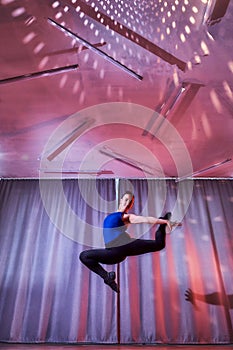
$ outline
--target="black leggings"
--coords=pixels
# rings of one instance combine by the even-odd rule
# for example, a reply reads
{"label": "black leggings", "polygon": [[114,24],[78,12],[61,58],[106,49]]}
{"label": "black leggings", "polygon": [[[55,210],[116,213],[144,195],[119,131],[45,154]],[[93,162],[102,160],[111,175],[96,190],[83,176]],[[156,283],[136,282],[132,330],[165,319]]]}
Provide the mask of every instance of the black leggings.
{"label": "black leggings", "polygon": [[91,270],[100,276],[105,279],[107,275],[107,271],[99,263],[111,265],[119,263],[126,259],[126,257],[139,255],[147,253],[159,251],[165,248],[166,242],[166,224],[161,224],[155,234],[155,240],[151,240],[135,239],[131,238],[129,243],[124,245],[110,248],[96,249],[86,250],[80,253],[79,257],[82,263],[88,267]]}

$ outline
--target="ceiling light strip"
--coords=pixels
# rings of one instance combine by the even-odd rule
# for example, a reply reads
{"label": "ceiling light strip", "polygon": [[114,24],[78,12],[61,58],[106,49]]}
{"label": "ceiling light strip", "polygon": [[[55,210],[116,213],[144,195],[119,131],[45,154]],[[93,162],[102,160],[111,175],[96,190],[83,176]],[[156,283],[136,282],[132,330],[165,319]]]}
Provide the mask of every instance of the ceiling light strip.
{"label": "ceiling light strip", "polygon": [[159,117],[156,124],[152,134],[155,135],[159,130],[162,126],[165,120],[166,119],[170,119],[176,115],[181,119],[185,112],[192,102],[198,92],[200,88],[205,85],[201,83],[182,82],[170,96],[168,100],[161,108],[159,112]]}
{"label": "ceiling light strip", "polygon": [[180,181],[194,176],[196,175],[200,175],[202,173],[212,169],[215,168],[219,167],[231,161],[232,159],[230,158],[228,158],[225,160],[215,164],[208,167],[195,172],[194,172],[191,174],[181,177],[180,177],[175,181]]}
{"label": "ceiling light strip", "polygon": [[72,170],[59,170],[61,171],[52,170],[40,169],[38,170],[44,173],[51,174],[55,174],[80,175],[94,175],[98,176],[103,175],[109,175],[114,174],[113,171],[109,170],[80,170],[76,171]]}
{"label": "ceiling light strip", "polygon": [[51,161],[56,157],[72,143],[91,125],[94,123],[94,119],[88,119],[90,120],[85,120],[81,122],[81,124],[76,127],[71,133],[66,136],[59,142],[61,144],[58,146],[56,146],[57,148],[47,156],[47,158],[50,162]]}
{"label": "ceiling light strip", "polygon": [[126,72],[130,75],[139,80],[141,80],[144,78],[129,68],[105,53],[94,45],[93,45],[73,32],[67,28],[58,23],[50,18],[48,18],[48,22],[54,25],[60,29],[62,31],[66,33],[72,37],[76,39],[88,48],[96,53],[105,59],[112,63]]}
{"label": "ceiling light strip", "polygon": [[141,171],[143,171],[151,175],[155,175],[156,170],[140,162],[129,158],[105,146],[105,147],[99,150],[100,152],[101,153],[111,157],[135,168]]}
{"label": "ceiling light strip", "polygon": [[[78,1],[77,4],[82,12],[104,26],[107,27],[120,35],[140,46],[146,50],[154,54],[162,59],[172,65],[176,65],[180,70],[185,71],[186,67],[186,63],[153,43],[137,33],[131,30],[125,26],[101,12],[96,10],[82,1]],[[70,6],[65,0],[60,2],[65,3]]]}
{"label": "ceiling light strip", "polygon": [[22,80],[26,80],[40,77],[49,76],[56,74],[61,73],[68,71],[74,70],[78,68],[78,64],[73,65],[67,66],[66,66],[42,71],[38,72],[29,73],[22,75],[17,76],[4,79],[0,80],[0,84],[3,84],[10,83]]}

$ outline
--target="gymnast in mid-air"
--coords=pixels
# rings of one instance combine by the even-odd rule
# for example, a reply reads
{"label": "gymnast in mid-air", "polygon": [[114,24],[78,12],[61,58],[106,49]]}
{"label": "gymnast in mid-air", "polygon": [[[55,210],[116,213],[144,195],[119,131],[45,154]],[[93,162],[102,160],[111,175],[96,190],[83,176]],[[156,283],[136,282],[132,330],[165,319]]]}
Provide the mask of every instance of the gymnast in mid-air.
{"label": "gymnast in mid-air", "polygon": [[[99,275],[104,280],[105,284],[109,285],[115,292],[119,293],[119,288],[116,282],[116,276],[114,271],[109,272],[104,269],[101,264],[113,265],[122,262],[129,256],[134,256],[159,251],[165,248],[166,242],[166,226],[171,233],[173,227],[183,225],[179,222],[170,222],[171,214],[169,211],[162,217],[158,218],[150,216],[141,216],[129,213],[127,212],[133,207],[134,201],[134,194],[127,190],[121,197],[118,209],[117,211],[110,214],[104,219],[103,226],[103,232],[105,247],[106,248],[85,250],[81,252],[79,257],[82,263],[88,267],[92,271]],[[151,240],[137,239],[131,237],[127,232],[128,225],[133,224],[139,224],[144,223],[154,225],[158,224],[159,226],[155,233],[155,239]]]}

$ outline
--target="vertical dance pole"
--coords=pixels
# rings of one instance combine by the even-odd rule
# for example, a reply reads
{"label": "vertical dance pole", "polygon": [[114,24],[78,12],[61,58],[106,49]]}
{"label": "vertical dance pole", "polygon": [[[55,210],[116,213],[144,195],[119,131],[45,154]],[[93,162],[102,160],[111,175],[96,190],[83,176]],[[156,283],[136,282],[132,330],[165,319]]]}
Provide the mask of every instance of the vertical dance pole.
{"label": "vertical dance pole", "polygon": [[[119,345],[121,341],[120,316],[120,293],[117,293],[117,341]],[[116,195],[117,205],[118,207],[119,199],[119,178],[116,178],[115,181],[115,187]],[[120,265],[118,262],[117,267],[117,283],[120,289]]]}
{"label": "vertical dance pole", "polygon": [[[120,344],[121,340],[121,332],[120,325],[121,327],[120,316],[120,293],[117,293],[117,336],[118,344]],[[119,287],[120,290],[120,265],[118,262],[117,267],[117,283]]]}

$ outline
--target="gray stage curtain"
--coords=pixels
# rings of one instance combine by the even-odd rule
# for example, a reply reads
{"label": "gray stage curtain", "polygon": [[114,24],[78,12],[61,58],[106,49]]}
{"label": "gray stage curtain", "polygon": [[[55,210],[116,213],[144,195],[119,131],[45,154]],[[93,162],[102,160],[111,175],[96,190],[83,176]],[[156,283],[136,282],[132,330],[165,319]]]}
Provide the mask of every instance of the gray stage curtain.
{"label": "gray stage curtain", "polygon": [[[233,227],[233,181],[218,181],[208,180],[184,181],[178,184],[171,181],[160,181],[136,180],[132,181],[121,180],[120,188],[124,189],[130,186],[136,195],[134,212],[157,216],[171,210],[175,219],[183,220],[183,227],[175,229],[166,239],[166,249],[158,253],[129,258],[121,264],[120,272],[121,290],[121,342],[152,342],[172,343],[211,343],[232,342],[233,338]],[[135,232],[131,231],[138,238],[142,233],[144,238],[153,238],[155,229],[145,229],[140,233],[141,228],[136,227]],[[187,300],[184,295],[188,289]]]}
{"label": "gray stage curtain", "polygon": [[[232,204],[233,200],[233,182],[220,180],[188,180],[177,183],[172,180],[124,180],[116,181],[112,179],[85,179],[81,180],[0,180],[0,341],[28,342],[149,343],[230,343],[233,338],[232,326],[233,318],[233,230]],[[183,227],[175,229],[166,239],[166,249],[160,252],[146,254],[138,257],[130,257],[118,266],[106,267],[118,272],[121,292],[119,297],[97,276],[80,263],[78,256],[82,250],[97,247],[103,247],[102,232],[102,221],[107,213],[115,210],[117,206],[117,197],[126,189],[132,189],[136,195],[134,211],[136,214],[159,216],[168,210],[172,211],[175,219],[183,220]],[[154,237],[155,228],[144,225],[130,226],[130,235],[146,239]]]}
{"label": "gray stage curtain", "polygon": [[[109,209],[115,211],[115,180],[83,180],[76,181],[42,180],[42,184],[35,180],[27,180],[7,181],[0,181],[0,196],[1,200],[0,221],[0,341],[29,342],[116,342],[116,311],[115,302],[116,296],[108,289],[103,287],[100,279],[96,276],[90,275],[88,270],[82,266],[78,258],[80,252],[92,246],[102,246],[102,240],[95,237],[101,227],[103,219]],[[88,237],[93,235],[93,243]]]}

